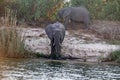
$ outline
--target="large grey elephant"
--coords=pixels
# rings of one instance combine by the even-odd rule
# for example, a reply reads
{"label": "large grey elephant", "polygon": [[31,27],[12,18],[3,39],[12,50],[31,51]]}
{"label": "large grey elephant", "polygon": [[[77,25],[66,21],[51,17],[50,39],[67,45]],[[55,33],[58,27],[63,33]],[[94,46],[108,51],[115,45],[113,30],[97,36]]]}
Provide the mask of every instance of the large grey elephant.
{"label": "large grey elephant", "polygon": [[64,39],[65,35],[65,29],[64,25],[58,22],[55,22],[57,23],[49,24],[45,29],[45,31],[47,35],[51,42],[50,46],[51,44],[51,58],[54,59],[60,59],[61,49],[61,45]]}
{"label": "large grey elephant", "polygon": [[59,20],[63,20],[64,22],[65,27],[66,25],[66,30],[69,22],[70,20],[72,22],[72,26],[74,26],[74,22],[83,22],[84,24],[84,28],[87,28],[88,30],[90,22],[89,12],[85,7],[81,6],[79,7],[69,7],[60,9],[57,14],[57,19]]}

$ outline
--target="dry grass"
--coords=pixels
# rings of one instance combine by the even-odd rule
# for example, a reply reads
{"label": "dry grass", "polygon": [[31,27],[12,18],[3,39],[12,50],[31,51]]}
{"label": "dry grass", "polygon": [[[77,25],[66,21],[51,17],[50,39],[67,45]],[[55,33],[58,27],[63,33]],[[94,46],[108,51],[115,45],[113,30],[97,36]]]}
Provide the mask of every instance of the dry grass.
{"label": "dry grass", "polygon": [[2,19],[0,21],[1,21],[1,25],[4,26],[16,26],[17,20],[16,15],[17,11],[14,11],[8,8],[5,8],[5,16],[0,18]]}
{"label": "dry grass", "polygon": [[75,33],[71,31],[73,31],[73,30],[81,32],[78,34],[85,33],[93,35],[92,34],[96,35],[96,37],[98,37],[104,40],[105,40],[110,43],[115,44],[120,44],[120,22],[118,21],[109,21],[101,20],[103,21],[99,20],[93,20],[92,22],[91,20],[90,29],[91,30],[86,31],[88,30],[82,29],[84,26],[84,25],[79,23],[78,25],[75,25],[75,27],[71,26],[71,25],[70,23],[68,29],[71,34]]}
{"label": "dry grass", "polygon": [[1,28],[0,31],[0,56],[9,57],[18,57],[24,55],[26,51],[24,47],[24,44],[22,40],[21,41],[21,36],[19,35],[18,34],[16,29],[14,28]]}
{"label": "dry grass", "polygon": [[29,52],[25,49],[24,38],[21,36],[16,27],[17,18],[16,17],[16,11],[14,12],[11,10],[7,8],[5,10],[5,16],[1,18],[1,22],[2,26],[0,29],[0,57],[4,57],[17,58],[26,57],[30,57],[30,56]]}
{"label": "dry grass", "polygon": [[120,39],[120,22],[114,21],[93,21],[93,24],[91,28],[92,29],[97,32],[97,33],[103,37],[103,39],[106,39],[112,41],[117,41],[117,43]]}

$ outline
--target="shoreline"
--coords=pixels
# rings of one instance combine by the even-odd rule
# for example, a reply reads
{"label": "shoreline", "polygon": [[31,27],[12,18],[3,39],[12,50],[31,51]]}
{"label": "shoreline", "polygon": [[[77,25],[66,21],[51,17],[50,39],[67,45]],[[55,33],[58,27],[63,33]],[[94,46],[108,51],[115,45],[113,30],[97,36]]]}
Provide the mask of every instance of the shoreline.
{"label": "shoreline", "polygon": [[34,61],[47,62],[59,63],[63,63],[76,64],[80,64],[93,65],[95,64],[100,65],[120,65],[120,63],[113,61],[97,62],[87,62],[79,61],[79,59],[75,59],[73,60],[69,59],[63,60],[56,60],[45,58],[5,58],[1,57],[3,58],[0,57],[0,62],[3,61],[10,61],[8,60],[13,61],[11,60],[15,61],[13,60],[18,61],[26,61],[27,60],[32,61],[33,60]]}
{"label": "shoreline", "polygon": [[[80,61],[97,62],[101,62],[107,59],[108,59],[108,58],[111,53],[112,52],[120,49],[120,46],[118,45],[114,45],[108,44],[104,41],[101,39],[97,37],[93,34],[83,33],[82,32],[78,30],[78,31],[76,30],[71,33],[70,31],[66,31],[66,35],[64,40],[62,44],[62,50],[61,48],[62,54],[61,52],[62,58],[67,59],[65,58],[70,59],[81,59]],[[51,48],[49,44],[50,44],[50,41],[47,36],[43,28],[22,28],[22,30],[21,34],[24,38],[25,36],[25,41],[26,49],[29,50],[33,51],[34,53],[38,53],[38,54],[43,56],[44,58],[44,55],[50,55]]]}

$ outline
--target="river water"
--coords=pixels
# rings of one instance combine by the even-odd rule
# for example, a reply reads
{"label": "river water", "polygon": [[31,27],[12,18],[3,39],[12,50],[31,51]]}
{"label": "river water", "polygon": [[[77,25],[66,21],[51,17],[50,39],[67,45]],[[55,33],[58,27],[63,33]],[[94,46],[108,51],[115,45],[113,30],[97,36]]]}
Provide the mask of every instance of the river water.
{"label": "river water", "polygon": [[77,63],[77,61],[55,61],[39,59],[0,59],[0,80],[120,80],[120,65],[118,64],[105,64],[87,63]]}

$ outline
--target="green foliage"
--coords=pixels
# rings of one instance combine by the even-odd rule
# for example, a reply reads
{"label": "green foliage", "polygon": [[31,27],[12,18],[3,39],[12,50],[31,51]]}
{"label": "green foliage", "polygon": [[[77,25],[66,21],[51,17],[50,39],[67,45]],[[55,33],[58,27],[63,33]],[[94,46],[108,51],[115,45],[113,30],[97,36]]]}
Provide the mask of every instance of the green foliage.
{"label": "green foliage", "polygon": [[64,1],[62,0],[16,0],[16,2],[19,6],[18,10],[18,14],[17,14],[19,18],[25,19],[23,20],[25,21],[38,20],[42,20],[44,17],[44,19],[48,19],[54,16],[55,16],[56,10],[56,8],[59,8],[59,4],[62,2]]}
{"label": "green foliage", "polygon": [[[17,11],[17,17],[19,20],[26,21],[37,21],[35,20],[39,21],[49,19],[55,20],[55,18],[57,10],[58,10],[64,6],[64,7],[73,6],[81,6],[81,5],[86,7],[89,10],[91,18],[93,19],[110,20],[120,20],[120,0],[71,0],[70,2],[64,3],[65,0],[11,0],[14,2],[10,2],[8,3],[10,4],[6,3],[11,6],[12,9],[16,9]],[[2,1],[4,0],[0,0],[0,3],[4,2]]]}
{"label": "green foliage", "polygon": [[120,5],[120,0],[110,0],[112,1],[108,1],[105,7],[104,6],[105,10],[106,15],[105,15],[108,19],[113,20],[120,20],[120,7],[119,3]]}
{"label": "green foliage", "polygon": [[46,54],[46,55],[42,53],[35,53],[36,57],[39,58],[49,58],[49,55]]}
{"label": "green foliage", "polygon": [[120,20],[120,7],[119,3],[120,5],[120,0],[71,0],[71,5],[74,6],[78,6],[83,5],[84,6],[89,10],[91,18],[94,19],[101,19],[104,20],[102,19],[107,20]]}
{"label": "green foliage", "polygon": [[25,48],[25,46],[23,40],[21,40],[22,38],[18,33],[16,29],[17,28],[12,27],[14,28],[1,28],[0,31],[0,56],[3,57],[12,57],[10,58],[18,57],[16,58],[24,57],[28,57],[28,52]]}
{"label": "green foliage", "polygon": [[114,39],[110,39],[105,41],[110,44],[120,45],[120,40],[115,39],[113,40]]}
{"label": "green foliage", "polygon": [[112,51],[111,58],[111,59],[115,61],[120,62],[120,50],[118,50],[113,52]]}

